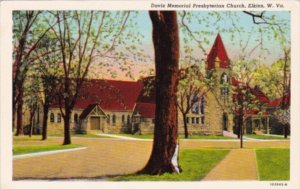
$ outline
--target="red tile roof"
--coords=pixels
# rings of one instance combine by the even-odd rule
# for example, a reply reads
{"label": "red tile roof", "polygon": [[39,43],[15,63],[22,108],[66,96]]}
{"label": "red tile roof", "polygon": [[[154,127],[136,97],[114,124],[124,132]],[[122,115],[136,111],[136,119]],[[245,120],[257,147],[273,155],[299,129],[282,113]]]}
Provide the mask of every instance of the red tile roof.
{"label": "red tile roof", "polygon": [[[235,86],[240,85],[242,85],[242,87],[250,89],[251,93],[255,96],[258,101],[263,103],[267,103],[269,102],[269,98],[262,92],[258,86],[252,87],[251,87],[247,84],[245,84],[245,83],[238,80],[233,77],[231,79],[231,84]],[[237,98],[237,95],[235,94],[233,94],[233,98]]]}
{"label": "red tile roof", "polygon": [[154,118],[155,116],[155,112],[156,104],[154,103],[137,103],[136,105],[136,109],[143,118]]}
{"label": "red tile roof", "polygon": [[221,37],[219,33],[218,34],[212,47],[207,57],[207,69],[210,69],[215,68],[215,61],[217,57],[220,61],[220,67],[223,68],[228,68],[230,62],[224,45]]}
{"label": "red tile roof", "polygon": [[[91,105],[96,104],[100,105],[103,110],[119,111],[130,110],[132,111],[143,87],[143,83],[139,82],[127,81],[105,80],[99,80],[94,79],[90,80],[86,80],[83,84],[82,88],[81,88],[79,96],[73,108],[85,109]],[[50,107],[58,107],[58,104],[55,104]]]}
{"label": "red tile roof", "polygon": [[285,102],[285,104],[290,105],[290,94],[287,94],[285,98],[281,97],[272,101],[269,102],[267,106],[271,108],[273,108],[281,106],[282,102]]}

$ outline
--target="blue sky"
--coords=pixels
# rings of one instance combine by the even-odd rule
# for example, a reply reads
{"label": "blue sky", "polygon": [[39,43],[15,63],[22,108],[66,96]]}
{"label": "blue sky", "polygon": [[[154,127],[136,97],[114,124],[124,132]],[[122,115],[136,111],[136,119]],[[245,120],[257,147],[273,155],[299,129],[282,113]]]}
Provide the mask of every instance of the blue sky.
{"label": "blue sky", "polygon": [[[252,17],[240,11],[236,12],[231,11],[223,12],[219,12],[211,16],[212,12],[206,11],[198,12],[194,11],[189,24],[186,18],[185,21],[186,23],[192,31],[203,32],[207,32],[210,34],[202,34],[200,38],[204,37],[210,42],[207,44],[203,44],[207,52],[209,51],[218,32],[220,33],[230,58],[236,60],[241,52],[241,48],[240,43],[243,47],[249,41],[245,51],[249,53],[258,43],[257,40],[261,38],[261,34],[258,32],[260,27],[263,32],[262,39],[263,37],[263,47],[269,50],[270,54],[265,51],[261,51],[260,49],[256,49],[251,58],[254,58],[260,54],[266,58],[262,63],[270,64],[282,56],[282,52],[278,40],[275,40],[274,35],[270,29],[265,27],[270,27],[267,24],[257,25],[253,23]],[[140,11],[137,20],[137,27],[136,29],[144,35],[143,44],[144,48],[150,55],[153,54],[152,39],[152,25],[147,11]],[[265,16],[271,18],[273,14],[275,23],[286,24],[284,32],[286,38],[290,39],[290,13],[287,11],[273,12],[265,12]],[[191,42],[190,45],[194,48],[195,54],[199,54],[199,56],[203,56],[201,51],[195,43]],[[244,28],[240,33],[236,32],[228,32],[228,31],[236,28]],[[186,35],[181,31],[180,33],[181,47],[183,47],[183,39]],[[180,23],[181,21],[180,12],[178,17]],[[217,15],[219,13],[219,21]]]}

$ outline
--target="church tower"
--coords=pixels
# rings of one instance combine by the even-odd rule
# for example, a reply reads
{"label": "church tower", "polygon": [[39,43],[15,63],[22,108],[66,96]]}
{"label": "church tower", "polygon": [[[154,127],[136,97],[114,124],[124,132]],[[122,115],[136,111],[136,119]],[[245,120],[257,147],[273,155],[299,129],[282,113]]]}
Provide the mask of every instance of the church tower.
{"label": "church tower", "polygon": [[215,92],[218,96],[219,97],[226,101],[229,95],[230,73],[230,61],[229,59],[224,45],[220,34],[218,32],[218,34],[210,51],[207,57],[207,62],[206,73],[208,78],[212,79]]}
{"label": "church tower", "polygon": [[231,97],[229,89],[230,85],[231,76],[230,75],[230,59],[229,59],[224,45],[220,34],[218,33],[213,45],[207,57],[206,72],[206,78],[210,79],[211,87],[210,95],[207,96],[207,107],[209,110],[208,114],[210,121],[210,126],[216,131],[227,131],[232,132],[232,117],[233,117],[229,108]]}

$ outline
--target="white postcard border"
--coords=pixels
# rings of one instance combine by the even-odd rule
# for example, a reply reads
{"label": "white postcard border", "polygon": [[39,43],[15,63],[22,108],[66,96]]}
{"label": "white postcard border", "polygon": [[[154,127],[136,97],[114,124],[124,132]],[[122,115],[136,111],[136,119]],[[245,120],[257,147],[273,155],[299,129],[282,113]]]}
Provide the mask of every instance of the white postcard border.
{"label": "white postcard border", "polygon": [[[18,188],[26,189],[27,188],[83,188],[127,188],[152,188],[156,187],[167,188],[183,188],[187,189],[202,188],[247,188],[284,188],[291,189],[300,188],[300,121],[299,117],[300,109],[300,72],[300,60],[299,55],[300,50],[299,46],[300,24],[299,1],[219,1],[142,1],[9,1],[1,2],[1,16],[0,35],[1,39],[0,84],[0,129],[0,153],[1,157],[0,166],[0,176],[1,188],[5,189]],[[211,182],[207,181],[195,182],[128,182],[82,181],[12,181],[12,138],[11,134],[12,112],[12,105],[11,101],[12,97],[12,65],[9,63],[12,62],[12,10],[25,10],[29,9],[34,10],[44,9],[61,10],[72,10],[76,9],[87,10],[95,9],[110,10],[157,10],[157,8],[151,8],[151,3],[185,3],[191,2],[200,3],[218,3],[223,4],[228,2],[235,3],[280,3],[284,4],[285,8],[271,8],[266,10],[274,11],[291,10],[291,34],[292,72],[291,119],[291,174],[290,181],[279,181],[279,183],[287,183],[289,186],[283,187],[269,186],[273,182],[261,181],[215,181]],[[240,11],[236,8],[232,9],[208,9],[197,8],[188,10],[200,11],[215,10],[225,10]],[[255,10],[259,11],[261,9],[246,9],[249,10]],[[160,8],[164,10],[171,10],[167,8]],[[175,10],[181,10],[180,8]]]}

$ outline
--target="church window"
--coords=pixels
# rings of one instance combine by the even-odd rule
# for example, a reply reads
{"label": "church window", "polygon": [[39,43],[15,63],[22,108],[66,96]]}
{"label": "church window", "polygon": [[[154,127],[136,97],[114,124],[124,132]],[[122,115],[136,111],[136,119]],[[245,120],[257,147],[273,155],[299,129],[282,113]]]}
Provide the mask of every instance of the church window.
{"label": "church window", "polygon": [[130,123],[131,121],[130,115],[128,115],[127,118],[127,123]]}
{"label": "church window", "polygon": [[74,115],[74,122],[77,123],[78,123],[78,114],[76,112]]}
{"label": "church window", "polygon": [[205,117],[201,117],[201,124],[204,124],[205,122]]}
{"label": "church window", "polygon": [[229,83],[228,77],[226,73],[223,73],[220,80],[221,80],[221,85],[222,83],[221,88],[221,94],[223,95],[227,95],[225,96],[229,95],[229,87],[228,83]]}
{"label": "church window", "polygon": [[229,83],[228,82],[228,77],[226,73],[223,73],[221,77],[221,84]]}
{"label": "church window", "polygon": [[186,122],[188,125],[190,120],[189,117],[186,117]]}
{"label": "church window", "polygon": [[110,115],[108,113],[107,118],[106,120],[109,125],[110,121]]}
{"label": "church window", "polygon": [[57,123],[60,123],[61,121],[61,114],[59,112],[57,115]]}
{"label": "church window", "polygon": [[192,124],[195,124],[195,117],[192,117]]}
{"label": "church window", "polygon": [[192,113],[195,114],[199,114],[199,104],[200,106],[199,101],[199,97],[196,93],[192,98],[191,103],[193,104],[191,110]]}
{"label": "church window", "polygon": [[50,116],[50,122],[52,122],[53,124],[54,120],[54,113],[51,113]]}
{"label": "church window", "polygon": [[200,103],[200,110],[201,114],[204,114],[205,112],[205,99],[202,95]]}
{"label": "church window", "polygon": [[112,118],[112,123],[115,124],[116,122],[116,115],[113,115]]}
{"label": "church window", "polygon": [[192,111],[193,114],[199,114],[199,102],[196,102],[192,107],[191,111]]}
{"label": "church window", "polygon": [[199,117],[197,117],[196,120],[196,124],[199,124]]}
{"label": "church window", "polygon": [[125,115],[122,115],[122,123],[125,123]]}

